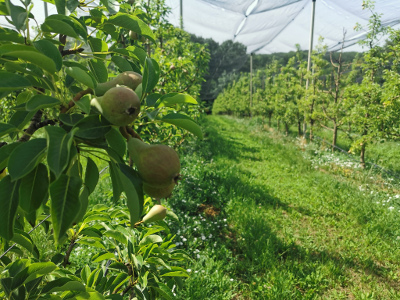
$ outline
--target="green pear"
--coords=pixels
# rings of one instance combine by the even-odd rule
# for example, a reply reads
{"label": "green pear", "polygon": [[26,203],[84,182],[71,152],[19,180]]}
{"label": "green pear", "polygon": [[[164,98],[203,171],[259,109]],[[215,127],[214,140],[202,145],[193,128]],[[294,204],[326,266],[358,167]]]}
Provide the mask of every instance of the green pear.
{"label": "green pear", "polygon": [[131,30],[129,32],[129,36],[131,40],[139,40],[144,43],[146,40],[146,38],[144,36],[137,33]]}
{"label": "green pear", "polygon": [[145,223],[149,223],[162,220],[166,217],[167,213],[167,209],[164,206],[157,204],[150,209],[150,211],[143,217],[142,222]]}
{"label": "green pear", "polygon": [[99,83],[95,89],[94,92],[96,96],[103,96],[110,88],[115,87],[118,85],[122,85],[126,86],[131,89],[134,90],[138,87],[138,85],[142,83],[142,76],[138,73],[131,71],[126,71],[122,73],[121,73],[111,80],[107,82],[103,83]]}
{"label": "green pear", "polygon": [[91,101],[91,105],[97,108],[100,113],[111,123],[118,126],[126,126],[132,123],[137,117],[140,111],[140,100],[134,91],[124,86],[117,86],[109,89],[102,97],[94,98]]}
{"label": "green pear", "polygon": [[175,150],[168,146],[160,144],[149,145],[136,138],[128,138],[128,150],[131,157],[137,168],[139,174],[144,182],[148,185],[159,188],[163,187],[167,187],[179,180],[180,164],[179,157]]}
{"label": "green pear", "polygon": [[160,186],[162,187],[157,186],[153,186],[148,184],[145,182],[143,184],[143,191],[149,196],[157,199],[166,198],[170,197],[174,188],[176,184],[174,180],[170,185],[166,186]]}

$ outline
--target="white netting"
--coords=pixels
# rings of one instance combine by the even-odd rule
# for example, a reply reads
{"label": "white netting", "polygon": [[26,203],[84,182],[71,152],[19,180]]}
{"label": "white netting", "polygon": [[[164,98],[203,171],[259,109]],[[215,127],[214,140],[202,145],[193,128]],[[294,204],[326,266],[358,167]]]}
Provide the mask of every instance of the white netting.
{"label": "white netting", "polygon": [[[189,32],[207,38],[211,38],[220,43],[226,40],[232,40],[240,42],[247,46],[247,52],[265,54],[277,52],[286,52],[295,50],[295,44],[299,44],[302,50],[306,50],[309,46],[309,41],[312,5],[312,0],[193,0],[183,0],[183,13],[184,29]],[[316,0],[314,39],[316,42],[319,36],[323,37],[330,50],[340,50],[344,29],[346,33],[345,46],[347,50],[362,50],[359,46],[355,45],[357,41],[365,37],[366,32],[356,32],[354,28],[357,22],[366,28],[371,12],[362,8],[363,0]],[[375,0],[375,11],[382,15],[382,24],[391,26],[395,28],[400,28],[400,0]],[[166,0],[167,5],[171,7],[170,22],[179,27],[180,13],[180,0]]]}

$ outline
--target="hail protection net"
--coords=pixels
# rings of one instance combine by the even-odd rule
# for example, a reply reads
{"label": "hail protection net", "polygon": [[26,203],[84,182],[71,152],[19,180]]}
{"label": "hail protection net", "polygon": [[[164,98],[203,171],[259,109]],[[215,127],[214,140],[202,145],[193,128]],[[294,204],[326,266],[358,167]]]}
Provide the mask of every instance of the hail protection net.
{"label": "hail protection net", "polygon": [[[206,38],[211,38],[220,43],[227,40],[237,41],[247,46],[247,53],[253,53],[266,54],[280,52],[288,52],[296,49],[295,45],[299,44],[301,49],[305,50],[309,48],[310,27],[313,1],[309,0],[182,0],[184,30]],[[365,30],[372,12],[362,9],[363,0],[316,0],[315,7],[314,41],[317,41],[319,37],[323,37],[329,51],[340,50],[343,39],[343,31],[347,32],[344,44],[345,49],[349,51],[362,51],[356,42],[365,38],[367,32],[353,30],[358,22]],[[375,12],[381,15],[382,25],[400,29],[400,0],[375,0]],[[170,21],[175,27],[180,25],[180,0],[166,0],[166,4],[171,8]]]}

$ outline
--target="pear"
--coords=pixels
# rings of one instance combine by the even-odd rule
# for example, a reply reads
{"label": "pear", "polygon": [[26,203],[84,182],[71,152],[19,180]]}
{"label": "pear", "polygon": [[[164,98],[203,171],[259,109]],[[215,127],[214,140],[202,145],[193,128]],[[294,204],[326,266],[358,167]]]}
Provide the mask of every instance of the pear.
{"label": "pear", "polygon": [[163,206],[158,204],[156,205],[154,205],[147,214],[143,217],[142,222],[145,223],[149,223],[162,220],[166,217],[167,213],[167,209]]}
{"label": "pear", "polygon": [[131,40],[139,40],[144,43],[146,40],[147,39],[143,36],[133,31],[129,31],[129,36]]}
{"label": "pear", "polygon": [[109,89],[102,97],[94,98],[91,101],[91,105],[97,108],[102,115],[111,123],[118,126],[126,126],[132,123],[137,117],[140,111],[140,100],[136,93],[128,87],[122,86],[117,86]]}
{"label": "pear", "polygon": [[139,174],[144,182],[145,183],[150,186],[160,188],[169,186],[173,183],[177,183],[179,179],[180,165],[179,157],[175,150],[168,146],[160,144],[149,145],[136,138],[128,138],[128,150],[131,157],[137,168]]}
{"label": "pear", "polygon": [[103,96],[110,88],[115,87],[118,85],[123,85],[129,87],[130,89],[135,90],[138,86],[138,85],[142,83],[142,77],[143,76],[138,73],[131,71],[126,71],[122,73],[121,73],[111,80],[107,82],[98,84],[94,92],[96,96]]}
{"label": "pear", "polygon": [[170,197],[174,188],[176,184],[174,180],[170,185],[166,186],[160,186],[162,187],[156,186],[152,186],[144,182],[143,185],[143,191],[149,196],[157,199],[166,198]]}

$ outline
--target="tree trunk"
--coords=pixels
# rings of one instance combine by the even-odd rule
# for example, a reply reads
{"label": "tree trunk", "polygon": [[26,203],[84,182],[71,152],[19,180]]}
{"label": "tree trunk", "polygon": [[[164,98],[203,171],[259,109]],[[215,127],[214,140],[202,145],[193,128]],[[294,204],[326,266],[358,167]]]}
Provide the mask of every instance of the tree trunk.
{"label": "tree trunk", "polygon": [[338,129],[336,122],[334,122],[333,135],[332,146],[333,144],[332,148],[332,152],[334,152],[337,141],[337,137]]}
{"label": "tree trunk", "polygon": [[288,123],[285,123],[285,135],[288,136],[289,134],[289,127]]}
{"label": "tree trunk", "polygon": [[269,114],[268,119],[269,117],[268,123],[268,125],[271,129],[272,125],[272,114]]}
{"label": "tree trunk", "polygon": [[280,131],[280,121],[278,118],[277,123],[277,130]]}
{"label": "tree trunk", "polygon": [[298,136],[300,137],[302,134],[301,127],[301,123],[302,122],[298,121]]}

